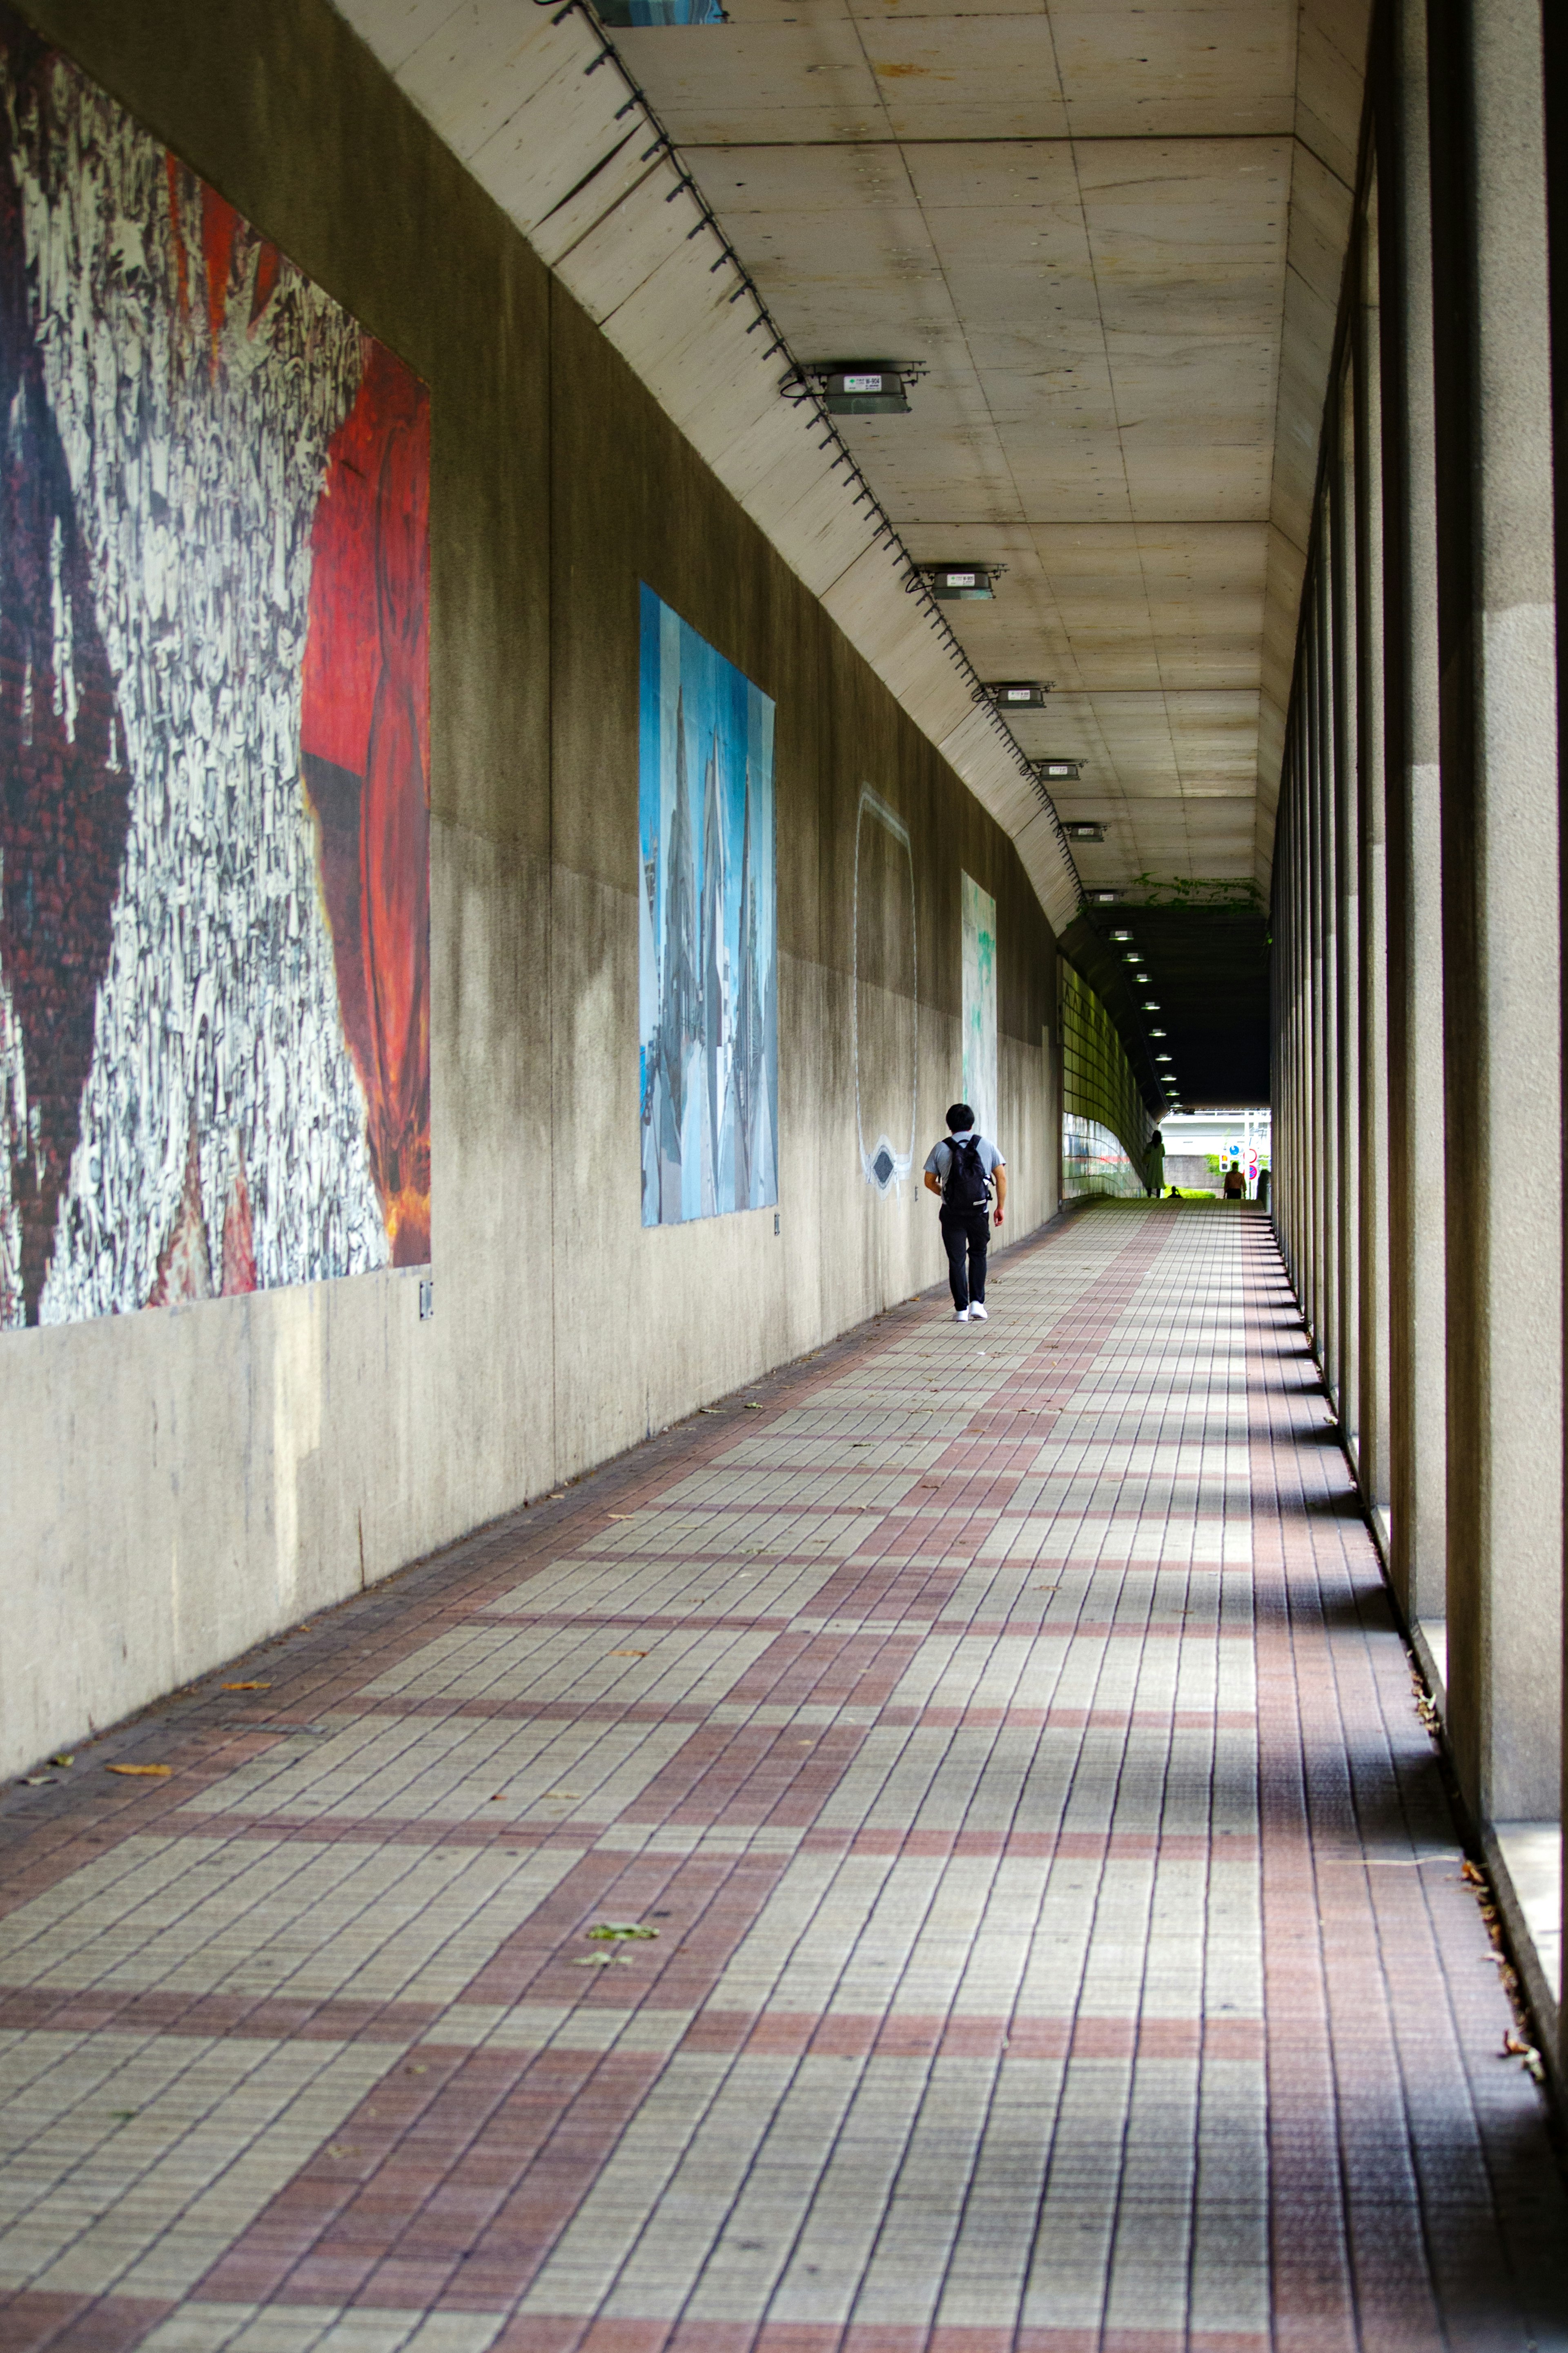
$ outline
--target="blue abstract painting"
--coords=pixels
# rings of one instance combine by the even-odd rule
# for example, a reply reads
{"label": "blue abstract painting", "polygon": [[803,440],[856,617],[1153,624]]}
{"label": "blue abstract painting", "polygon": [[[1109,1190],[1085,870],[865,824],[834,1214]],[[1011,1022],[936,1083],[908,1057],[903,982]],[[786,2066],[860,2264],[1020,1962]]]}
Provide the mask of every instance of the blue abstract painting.
{"label": "blue abstract painting", "polygon": [[640,591],[639,982],[642,1219],[648,1227],[777,1203],[777,984],[773,702],[644,585]]}

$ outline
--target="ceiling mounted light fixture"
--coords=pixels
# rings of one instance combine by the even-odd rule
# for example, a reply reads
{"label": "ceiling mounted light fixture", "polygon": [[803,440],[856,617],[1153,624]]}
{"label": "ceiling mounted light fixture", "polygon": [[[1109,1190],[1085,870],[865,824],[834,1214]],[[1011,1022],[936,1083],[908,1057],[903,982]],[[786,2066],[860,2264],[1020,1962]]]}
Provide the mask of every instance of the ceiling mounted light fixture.
{"label": "ceiling mounted light fixture", "polygon": [[1167,1033],[1163,1028],[1152,1028],[1150,1032],[1151,1036],[1156,1038],[1164,1038]]}
{"label": "ceiling mounted light fixture", "polygon": [[1117,903],[1124,894],[1119,887],[1097,887],[1087,892],[1085,897],[1087,904],[1108,905]]}
{"label": "ceiling mounted light fixture", "polygon": [[1058,758],[1037,758],[1030,763],[1041,781],[1047,783],[1079,781],[1082,765],[1079,761]]}
{"label": "ceiling mounted light fixture", "polygon": [[718,0],[595,0],[595,11],[603,24],[618,27],[652,27],[668,26],[721,24],[730,21]]}
{"label": "ceiling mounted light fixture", "polygon": [[1018,709],[1044,709],[1049,685],[1039,681],[1013,681],[987,683],[985,691],[994,704],[1005,711]]}
{"label": "ceiling mounted light fixture", "polygon": [[1007,567],[998,564],[973,564],[927,565],[920,567],[934,596],[941,601],[981,601],[994,599],[994,583]]}
{"label": "ceiling mounted light fixture", "polygon": [[1112,930],[1110,936],[1112,941],[1120,943],[1131,942],[1133,936],[1129,931],[1122,929]]}
{"label": "ceiling mounted light fixture", "polygon": [[1097,843],[1105,841],[1106,828],[1101,822],[1089,820],[1063,820],[1063,829],[1068,839],[1073,841]]}
{"label": "ceiling mounted light fixture", "polygon": [[1143,1000],[1142,1010],[1158,1012],[1162,1009],[1156,1000]]}
{"label": "ceiling mounted light fixture", "polygon": [[817,380],[823,403],[831,415],[883,415],[910,413],[906,385],[910,371],[879,362],[851,362],[805,371]]}

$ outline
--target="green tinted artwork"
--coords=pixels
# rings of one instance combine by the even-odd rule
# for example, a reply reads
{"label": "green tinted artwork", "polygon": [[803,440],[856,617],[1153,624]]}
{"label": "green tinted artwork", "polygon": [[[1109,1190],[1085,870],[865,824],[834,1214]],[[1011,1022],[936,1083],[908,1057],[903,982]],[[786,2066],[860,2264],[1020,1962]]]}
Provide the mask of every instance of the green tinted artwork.
{"label": "green tinted artwork", "polygon": [[998,1113],[998,1025],[995,952],[995,901],[966,873],[962,873],[963,1075],[963,1096],[974,1111],[976,1125],[982,1133],[995,1142]]}

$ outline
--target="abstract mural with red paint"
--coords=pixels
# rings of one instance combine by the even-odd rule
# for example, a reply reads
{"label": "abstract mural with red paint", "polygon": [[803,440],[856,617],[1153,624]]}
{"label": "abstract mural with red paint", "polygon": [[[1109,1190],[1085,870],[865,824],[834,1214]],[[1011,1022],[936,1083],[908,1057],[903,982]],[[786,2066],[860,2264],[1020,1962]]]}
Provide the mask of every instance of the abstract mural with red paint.
{"label": "abstract mural with red paint", "polygon": [[430,1247],[428,393],[408,368],[68,59],[0,5],[0,402],[9,425],[0,452],[0,1327],[116,1313],[426,1261]]}

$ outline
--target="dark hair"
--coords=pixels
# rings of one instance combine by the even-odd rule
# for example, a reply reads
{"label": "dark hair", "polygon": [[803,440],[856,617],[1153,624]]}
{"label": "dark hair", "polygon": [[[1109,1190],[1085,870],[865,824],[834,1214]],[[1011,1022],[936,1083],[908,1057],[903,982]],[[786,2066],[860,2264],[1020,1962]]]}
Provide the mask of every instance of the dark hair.
{"label": "dark hair", "polygon": [[949,1107],[946,1115],[949,1131],[955,1134],[972,1129],[974,1125],[974,1112],[967,1103],[956,1103]]}

